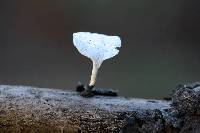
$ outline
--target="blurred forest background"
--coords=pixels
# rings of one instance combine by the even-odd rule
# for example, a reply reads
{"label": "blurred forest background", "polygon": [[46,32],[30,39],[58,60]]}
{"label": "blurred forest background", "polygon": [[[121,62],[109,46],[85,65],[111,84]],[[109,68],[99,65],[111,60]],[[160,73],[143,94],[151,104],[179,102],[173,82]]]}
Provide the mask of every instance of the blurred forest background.
{"label": "blurred forest background", "polygon": [[72,42],[72,32],[87,31],[120,36],[122,39],[122,47],[118,56],[104,62],[99,73],[97,83],[97,87],[119,89],[120,95],[149,98],[160,98],[169,94],[171,89],[178,84],[196,81],[200,80],[200,1],[194,0],[168,0],[164,1],[158,0],[0,0],[0,84],[25,85],[54,88],[69,89],[74,89],[78,81],[85,83],[89,82],[92,65],[90,60],[78,53]]}

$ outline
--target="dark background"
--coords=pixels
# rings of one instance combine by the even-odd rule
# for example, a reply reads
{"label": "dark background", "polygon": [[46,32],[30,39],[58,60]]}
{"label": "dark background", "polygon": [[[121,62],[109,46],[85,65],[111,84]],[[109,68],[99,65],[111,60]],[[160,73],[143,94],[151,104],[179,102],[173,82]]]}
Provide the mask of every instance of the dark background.
{"label": "dark background", "polygon": [[0,0],[0,84],[26,85],[55,88],[68,89],[74,89],[78,81],[88,84],[92,67],[90,60],[78,53],[72,42],[72,32],[87,31],[101,33],[111,35],[119,35],[122,39],[122,47],[119,54],[115,57],[104,62],[100,70],[97,81],[97,86],[101,87],[119,89],[121,95],[150,98],[160,98],[169,94],[171,89],[178,84],[196,81],[200,79],[200,13],[200,2],[197,0],[168,0],[164,1],[158,0]]}

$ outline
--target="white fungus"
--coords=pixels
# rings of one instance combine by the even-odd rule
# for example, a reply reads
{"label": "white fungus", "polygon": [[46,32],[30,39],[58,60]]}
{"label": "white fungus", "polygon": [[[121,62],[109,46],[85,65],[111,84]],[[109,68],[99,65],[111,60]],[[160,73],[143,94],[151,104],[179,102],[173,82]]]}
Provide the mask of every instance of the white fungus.
{"label": "white fungus", "polygon": [[90,86],[94,86],[96,81],[96,77],[99,69],[103,61],[107,59],[111,58],[118,54],[119,52],[118,48],[122,47],[121,46],[121,41],[120,37],[116,36],[109,36],[102,34],[86,32],[78,32],[73,34],[73,42],[75,46],[81,54],[91,59],[93,63],[92,76],[91,74]]}

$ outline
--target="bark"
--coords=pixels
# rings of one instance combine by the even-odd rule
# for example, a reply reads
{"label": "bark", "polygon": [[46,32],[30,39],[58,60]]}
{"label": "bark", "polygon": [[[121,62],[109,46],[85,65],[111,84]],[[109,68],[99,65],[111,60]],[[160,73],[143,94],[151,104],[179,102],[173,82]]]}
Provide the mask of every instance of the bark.
{"label": "bark", "polygon": [[158,132],[195,132],[200,130],[200,126],[199,112],[200,106],[199,101],[200,93],[199,83],[196,83],[188,85],[178,86],[172,96],[172,100],[155,100],[134,98],[103,96],[95,96],[91,98],[85,98],[80,96],[78,92],[66,90],[52,89],[32,87],[22,86],[18,86],[0,85],[0,132],[12,132],[17,133],[21,132],[23,133],[30,132],[34,133],[43,132],[61,133],[80,132],[101,132],[105,133],[118,132]]}

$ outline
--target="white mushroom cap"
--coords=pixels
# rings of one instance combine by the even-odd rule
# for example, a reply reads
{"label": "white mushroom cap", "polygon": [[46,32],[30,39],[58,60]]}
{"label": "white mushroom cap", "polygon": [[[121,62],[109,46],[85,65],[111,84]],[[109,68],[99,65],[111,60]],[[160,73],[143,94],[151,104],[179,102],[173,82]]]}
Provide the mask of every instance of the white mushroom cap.
{"label": "white mushroom cap", "polygon": [[121,41],[120,37],[116,36],[109,36],[102,34],[93,33],[87,32],[78,32],[73,34],[73,42],[75,46],[81,54],[91,59],[96,66],[97,64],[97,67],[101,67],[100,66],[104,60],[108,59],[113,57],[119,53],[119,51],[117,48],[121,47]]}

